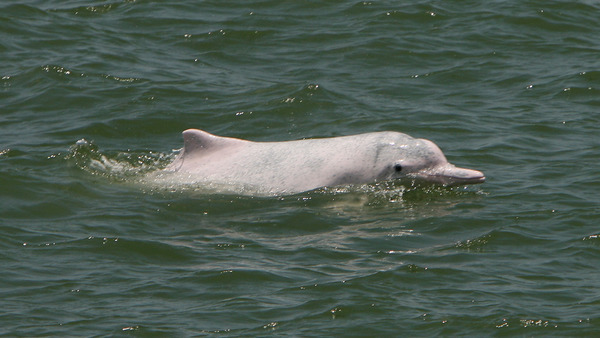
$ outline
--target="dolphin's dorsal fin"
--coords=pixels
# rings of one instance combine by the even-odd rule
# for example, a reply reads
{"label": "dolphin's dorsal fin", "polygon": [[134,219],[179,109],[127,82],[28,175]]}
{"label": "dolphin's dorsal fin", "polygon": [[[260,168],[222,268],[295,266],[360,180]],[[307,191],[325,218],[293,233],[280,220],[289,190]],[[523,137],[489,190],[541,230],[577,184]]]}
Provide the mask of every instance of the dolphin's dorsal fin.
{"label": "dolphin's dorsal fin", "polygon": [[245,143],[250,141],[233,138],[217,136],[198,129],[188,129],[183,132],[184,144],[184,153],[189,155],[194,153],[210,151]]}

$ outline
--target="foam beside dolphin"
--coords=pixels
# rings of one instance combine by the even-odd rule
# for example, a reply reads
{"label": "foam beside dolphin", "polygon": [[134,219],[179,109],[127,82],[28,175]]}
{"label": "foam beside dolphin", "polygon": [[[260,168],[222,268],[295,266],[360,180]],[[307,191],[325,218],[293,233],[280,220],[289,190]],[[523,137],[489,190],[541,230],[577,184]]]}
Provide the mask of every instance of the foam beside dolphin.
{"label": "foam beside dolphin", "polygon": [[256,142],[234,138],[217,136],[198,129],[188,129],[183,132],[184,147],[172,163],[164,171],[175,175],[183,183],[207,184],[236,187],[246,190],[255,191],[259,194],[279,195],[294,194],[319,188],[343,185],[372,183],[398,179],[410,182],[428,182],[444,185],[461,185],[483,183],[486,179],[481,171],[459,168],[449,163],[437,145],[427,139],[418,139],[402,133],[387,131],[329,138],[322,138],[277,142]]}

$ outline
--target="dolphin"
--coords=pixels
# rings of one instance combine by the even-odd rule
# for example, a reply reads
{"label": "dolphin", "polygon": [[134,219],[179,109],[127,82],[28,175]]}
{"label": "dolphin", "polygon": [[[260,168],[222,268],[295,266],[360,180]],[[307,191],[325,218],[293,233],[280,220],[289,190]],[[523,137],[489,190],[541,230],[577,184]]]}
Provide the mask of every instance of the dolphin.
{"label": "dolphin", "polygon": [[198,129],[188,129],[183,132],[184,147],[163,172],[176,175],[178,182],[219,186],[238,187],[241,193],[255,192],[259,194],[276,195],[286,195],[299,193],[325,187],[373,183],[391,180],[400,180],[412,184],[423,182],[449,186],[483,183],[486,179],[482,172],[470,169],[460,168],[450,164],[438,146],[431,141],[412,137],[406,134],[392,131],[375,132],[339,137],[306,139],[277,142],[258,142],[214,135]]}

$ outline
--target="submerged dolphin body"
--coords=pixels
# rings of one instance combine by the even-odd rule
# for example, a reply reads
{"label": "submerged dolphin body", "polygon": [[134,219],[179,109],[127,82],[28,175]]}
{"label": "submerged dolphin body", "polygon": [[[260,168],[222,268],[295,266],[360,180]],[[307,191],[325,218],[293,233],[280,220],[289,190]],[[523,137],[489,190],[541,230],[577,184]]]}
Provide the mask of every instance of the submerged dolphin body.
{"label": "submerged dolphin body", "polygon": [[417,139],[403,133],[387,131],[339,137],[275,142],[256,142],[233,138],[217,136],[197,129],[188,129],[183,132],[184,147],[172,163],[164,171],[176,175],[178,182],[234,187],[242,193],[254,192],[258,194],[279,195],[294,194],[319,188],[353,184],[363,184],[398,179],[410,182],[428,182],[444,185],[461,185],[483,183],[486,179],[481,171],[459,168],[449,163],[437,145],[427,139]]}

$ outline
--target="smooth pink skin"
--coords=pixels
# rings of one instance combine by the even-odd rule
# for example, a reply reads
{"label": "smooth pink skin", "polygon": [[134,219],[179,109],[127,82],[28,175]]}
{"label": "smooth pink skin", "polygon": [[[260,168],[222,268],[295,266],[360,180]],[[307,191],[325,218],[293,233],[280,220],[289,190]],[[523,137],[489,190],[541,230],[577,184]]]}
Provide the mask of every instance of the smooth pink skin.
{"label": "smooth pink skin", "polygon": [[248,191],[255,190],[259,194],[281,195],[298,193],[324,187],[353,184],[364,184],[397,179],[409,181],[420,181],[444,185],[460,185],[482,183],[486,180],[481,171],[456,167],[448,162],[439,147],[429,140],[413,138],[405,134],[394,132],[378,132],[338,137],[276,142],[256,142],[233,138],[216,136],[197,129],[189,129],[183,132],[184,148],[175,160],[165,170],[176,175],[177,179],[183,183],[198,184],[211,184],[233,186]]}

